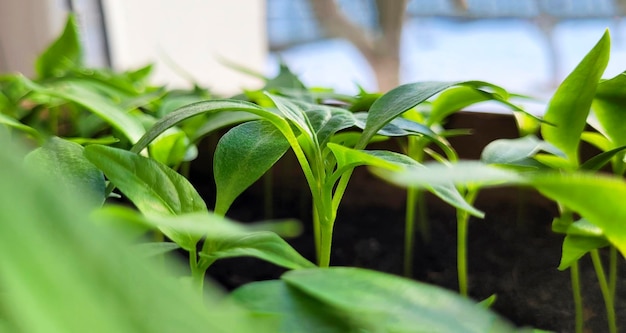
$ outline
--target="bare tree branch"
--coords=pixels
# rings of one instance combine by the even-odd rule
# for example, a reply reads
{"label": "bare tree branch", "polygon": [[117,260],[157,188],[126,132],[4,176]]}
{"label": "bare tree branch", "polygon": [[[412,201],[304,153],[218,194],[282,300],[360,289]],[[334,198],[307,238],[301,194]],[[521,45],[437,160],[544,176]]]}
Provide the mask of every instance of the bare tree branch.
{"label": "bare tree branch", "polygon": [[327,36],[335,38],[342,38],[349,41],[363,53],[370,52],[374,49],[374,38],[368,31],[351,22],[341,10],[335,0],[309,0],[315,16]]}

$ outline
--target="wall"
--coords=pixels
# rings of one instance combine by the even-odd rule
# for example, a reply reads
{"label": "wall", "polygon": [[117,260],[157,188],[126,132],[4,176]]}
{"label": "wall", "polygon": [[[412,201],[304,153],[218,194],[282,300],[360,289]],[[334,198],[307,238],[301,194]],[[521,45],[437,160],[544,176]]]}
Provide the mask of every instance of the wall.
{"label": "wall", "polygon": [[[190,81],[183,72],[189,73],[193,81],[210,88],[217,93],[227,95],[237,93],[243,88],[259,88],[262,80],[235,71],[222,64],[219,59],[223,58],[261,73],[265,72],[267,50],[265,8],[265,0],[102,0],[111,64],[118,70],[132,69],[154,62],[156,66],[154,74],[155,83],[176,87],[191,86]],[[20,71],[29,77],[33,75],[33,67],[36,57],[62,30],[67,13],[68,0],[0,0],[0,73]],[[93,21],[101,18],[93,11],[95,0],[72,0],[72,6],[79,11],[78,19],[84,31],[83,37],[86,47],[87,64],[99,66],[105,64],[99,26]]]}
{"label": "wall", "polygon": [[210,0],[104,0],[103,4],[108,30],[112,65],[118,69],[134,68],[156,61],[155,79],[159,83],[166,83],[170,86],[189,86],[189,81],[181,71],[189,74],[194,80],[218,93],[225,94],[233,94],[244,88],[258,88],[261,84],[260,80],[237,72],[220,63],[220,58],[243,65],[259,72],[264,72],[267,50],[265,26],[265,0],[232,0],[228,1]]}
{"label": "wall", "polygon": [[0,0],[0,73],[13,72],[21,72],[31,77],[34,73],[34,64],[36,57],[62,30],[66,14],[66,3],[62,0]]}

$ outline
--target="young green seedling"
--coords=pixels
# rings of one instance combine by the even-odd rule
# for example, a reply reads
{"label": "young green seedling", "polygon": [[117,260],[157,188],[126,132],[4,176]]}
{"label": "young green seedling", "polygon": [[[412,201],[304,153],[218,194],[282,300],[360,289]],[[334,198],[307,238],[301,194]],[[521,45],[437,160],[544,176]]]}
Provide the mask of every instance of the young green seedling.
{"label": "young green seedling", "polygon": [[[598,83],[608,63],[610,47],[610,38],[607,32],[554,93],[544,117],[550,124],[541,124],[541,133],[545,142],[529,136],[506,143],[502,140],[498,140],[486,148],[483,157],[489,163],[526,165],[538,168],[550,168],[567,172],[573,172],[579,170],[597,170],[613,160],[614,171],[619,175],[624,169],[623,157],[626,141],[619,139],[623,135],[619,129],[622,117],[615,104],[615,98],[621,91],[620,78]],[[576,309],[576,332],[582,332],[584,328],[583,310],[578,261],[584,254],[590,253],[605,302],[610,332],[617,332],[614,303],[615,291],[613,282],[616,278],[616,250],[612,250],[609,277],[607,281],[597,249],[610,244],[602,230],[585,218],[574,222],[574,208],[561,201],[557,200],[561,214],[553,223],[553,231],[566,234],[563,246],[563,255],[559,269],[570,269]],[[582,163],[579,157],[579,143],[584,139],[601,148],[604,152]],[[601,133],[611,133],[604,137],[600,134],[588,133],[584,131],[592,103],[596,112],[597,121],[591,121]],[[530,157],[543,165],[538,165],[529,161]],[[511,149],[511,143],[515,145],[517,149]]]}
{"label": "young green seedling", "polygon": [[[161,163],[125,150],[96,145],[92,145],[85,148],[84,156],[102,171],[107,177],[139,210],[145,217],[145,223],[155,226],[181,248],[189,253],[189,262],[193,284],[198,290],[202,290],[205,272],[216,259],[243,255],[254,256],[291,269],[315,266],[302,257],[281,238],[271,232],[254,230],[237,225],[223,218],[210,213],[202,199],[190,183],[182,176]],[[198,244],[202,241],[201,251],[198,251]]]}

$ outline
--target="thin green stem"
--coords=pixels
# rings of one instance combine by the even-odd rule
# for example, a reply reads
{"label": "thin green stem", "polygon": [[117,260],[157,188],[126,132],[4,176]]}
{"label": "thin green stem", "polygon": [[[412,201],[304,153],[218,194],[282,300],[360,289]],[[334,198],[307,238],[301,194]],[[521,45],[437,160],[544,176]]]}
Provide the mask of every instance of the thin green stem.
{"label": "thin green stem", "polygon": [[584,327],[583,306],[583,302],[581,290],[580,277],[579,272],[578,259],[572,263],[570,269],[571,277],[571,281],[573,296],[575,307],[575,333],[583,333]]}
{"label": "thin green stem", "polygon": [[459,292],[462,296],[466,297],[468,296],[467,277],[467,237],[468,219],[464,218],[463,216],[468,214],[461,213],[459,212],[457,216],[457,271],[459,288]]}
{"label": "thin green stem", "polygon": [[[192,288],[196,291],[201,295],[203,291],[204,279],[206,268],[201,268],[198,263],[196,251],[190,251],[189,256],[189,263],[191,271],[191,278]],[[209,262],[208,265],[204,265],[207,267],[211,264]]]}
{"label": "thin green stem", "polygon": [[605,304],[607,319],[608,324],[610,333],[617,333],[617,327],[616,323],[614,302],[613,297],[610,290],[599,253],[597,249],[589,251],[591,256],[593,264],[598,280]]}
{"label": "thin green stem", "polygon": [[323,185],[319,190],[322,201],[314,203],[319,219],[319,224],[320,230],[319,234],[320,238],[320,245],[318,263],[320,267],[329,267],[330,263],[334,223],[336,212],[332,207],[331,193],[328,191],[324,191],[325,187]]}
{"label": "thin green stem", "polygon": [[313,226],[314,238],[316,258],[318,262],[319,263],[321,259],[321,228],[320,217],[318,211],[315,206],[315,202],[314,204],[313,211]]}
{"label": "thin green stem", "polygon": [[[468,295],[467,260],[467,241],[468,227],[470,215],[469,212],[462,210],[457,210],[457,269],[459,288],[459,293],[466,298]],[[478,193],[478,189],[468,189],[465,198],[469,204],[473,204]]]}

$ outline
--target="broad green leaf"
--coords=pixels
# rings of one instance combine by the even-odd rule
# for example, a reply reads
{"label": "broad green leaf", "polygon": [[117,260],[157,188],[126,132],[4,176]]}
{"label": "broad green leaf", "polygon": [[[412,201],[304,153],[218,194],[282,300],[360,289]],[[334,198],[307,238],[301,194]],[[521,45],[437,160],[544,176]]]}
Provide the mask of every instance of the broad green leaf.
{"label": "broad green leaf", "polygon": [[269,112],[263,108],[249,102],[233,100],[224,100],[216,99],[190,104],[182,107],[168,114],[155,123],[133,147],[131,151],[135,153],[139,153],[148,146],[148,144],[168,129],[176,125],[185,120],[198,115],[205,114],[229,111],[240,111],[252,113],[271,120],[275,125],[283,120],[280,117]]}
{"label": "broad green leaf", "polygon": [[[88,160],[101,169],[109,180],[143,213],[147,215],[161,214],[166,215],[177,215],[194,212],[208,212],[207,208],[203,200],[190,183],[182,176],[166,166],[151,159],[146,158],[125,150],[97,145],[85,147],[84,153]],[[193,235],[181,233],[171,229],[162,229],[163,233],[182,247],[188,250],[196,245],[200,238]]]}
{"label": "broad green leaf", "polygon": [[369,110],[366,124],[360,141],[356,148],[360,149],[365,147],[371,138],[390,121],[436,94],[446,89],[459,84],[461,82],[416,82],[418,83],[405,84],[393,89],[382,96],[374,102]]}
{"label": "broad green leaf", "polygon": [[[327,145],[332,151],[337,161],[338,168],[333,177],[328,183],[332,186],[342,173],[353,169],[358,166],[366,165],[372,167],[398,171],[403,169],[403,167],[408,167],[412,169],[419,170],[424,167],[411,158],[405,155],[388,151],[377,151],[357,150],[330,143]],[[475,208],[467,202],[452,182],[424,186],[431,192],[446,202],[457,208],[467,211],[471,214],[480,218],[484,217],[484,213]]]}
{"label": "broad green leaf", "polygon": [[144,258],[155,257],[181,248],[178,244],[170,242],[150,242],[148,243],[141,243],[134,246],[133,245],[133,249],[137,254],[139,256]]}
{"label": "broad green leaf", "polygon": [[559,87],[553,96],[544,117],[546,121],[555,125],[542,124],[541,132],[544,139],[564,152],[572,166],[578,166],[578,149],[581,133],[583,132],[598,83],[608,63],[610,48],[610,36],[607,30],[600,40]]}
{"label": "broad green leaf", "polygon": [[335,172],[338,176],[347,171],[355,168],[358,166],[368,165],[391,170],[400,170],[402,165],[417,165],[417,162],[405,155],[389,151],[371,151],[354,149],[333,143],[328,143],[328,147],[333,153],[337,162],[337,171]]}
{"label": "broad green leaf", "polygon": [[85,202],[89,202],[94,207],[99,206],[103,204],[105,199],[105,181],[103,173],[83,156],[83,147],[78,144],[56,137],[52,137],[41,147],[36,149],[27,155],[24,162],[26,167],[46,173],[51,180],[56,184],[58,188],[63,188],[70,192],[81,193],[85,198]]}
{"label": "broad green leaf", "polygon": [[519,112],[514,112],[513,114],[515,118],[519,133],[520,136],[524,136],[533,135],[537,134],[540,129],[542,122],[531,116],[525,113]]}
{"label": "broad green leaf", "polygon": [[605,236],[622,254],[626,256],[626,229],[623,224],[626,219],[626,207],[623,203],[623,199],[626,195],[626,183],[622,178],[604,176],[599,174],[575,173],[551,173],[549,174],[539,174],[529,177],[529,183],[536,188],[545,196],[560,203],[576,212],[591,223],[599,228]]}
{"label": "broad green leaf", "polygon": [[[149,147],[150,157],[159,162],[171,167],[177,166],[182,162],[188,160],[193,160],[197,155],[197,150],[195,146],[190,144],[190,141],[186,134],[180,130],[176,130],[173,128],[170,129],[154,140]],[[191,154],[187,155],[189,151]]]}
{"label": "broad green leaf", "polygon": [[612,158],[623,152],[626,148],[626,146],[622,146],[599,154],[586,161],[582,164],[580,168],[584,170],[599,170],[611,161]]}
{"label": "broad green leaf", "polygon": [[261,118],[257,115],[246,112],[233,111],[229,112],[223,112],[211,114],[207,116],[203,125],[191,134],[191,142],[197,142],[205,136],[219,129],[236,124],[258,119]]}
{"label": "broad green leaf", "polygon": [[321,105],[315,105],[305,111],[311,125],[317,136],[317,140],[320,146],[324,146],[334,134],[341,130],[349,128],[355,125],[355,119],[354,114],[347,110],[339,108],[329,107]]}
{"label": "broad green leaf", "polygon": [[515,139],[498,139],[488,144],[483,150],[481,154],[481,160],[486,163],[491,164],[514,164],[533,156],[540,151],[550,152],[556,155],[563,155],[557,149],[548,143],[539,139],[533,135],[527,136]]}
{"label": "broad green leaf", "polygon": [[282,88],[293,88],[302,90],[306,90],[305,85],[301,81],[288,67],[285,63],[281,62],[279,66],[279,72],[277,76],[271,79],[267,80],[266,84],[263,90],[270,90]]}
{"label": "broad green leaf", "polygon": [[127,111],[121,108],[108,99],[78,82],[70,81],[60,81],[45,87],[39,85],[25,78],[23,78],[29,87],[38,93],[67,100],[81,105],[105,121],[125,135],[131,142],[137,142],[141,137],[145,131],[139,120],[130,115]]}
{"label": "broad green leaf", "polygon": [[[357,148],[364,148],[372,137],[384,126],[393,119],[424,102],[431,97],[449,88],[460,85],[472,87],[476,89],[484,88],[493,90],[495,92],[491,96],[505,103],[504,97],[499,95],[509,95],[504,89],[489,83],[480,81],[466,81],[464,82],[421,82],[405,84],[393,89],[382,96],[374,102],[369,110],[369,114],[363,134]],[[520,109],[512,105],[512,107]]]}
{"label": "broad green leaf", "polygon": [[432,103],[432,108],[427,120],[428,125],[441,124],[446,117],[466,107],[479,102],[487,101],[491,99],[489,95],[483,92],[468,86],[460,86],[458,87],[453,87],[441,93]]}
{"label": "broad green leaf", "polygon": [[626,100],[626,74],[622,73],[611,79],[601,81],[598,85],[596,92],[595,98],[592,105],[593,112],[601,128],[600,129],[611,141],[613,145],[612,148],[626,145],[626,124],[624,121],[626,113],[623,107]]}
{"label": "broad green leaf", "polygon": [[[253,233],[226,235],[222,235],[218,238],[208,237],[205,241],[205,246],[200,254],[201,257],[210,261],[224,258],[239,257],[255,257],[289,269],[297,269],[314,267],[315,265],[303,257],[284,240],[276,234],[271,232],[258,231]],[[207,242],[211,242],[210,251],[206,251],[207,247]]]}
{"label": "broad green leaf", "polygon": [[282,280],[270,280],[250,283],[236,289],[229,296],[236,303],[257,314],[263,316],[272,315],[280,320],[280,326],[276,333],[355,333],[362,332],[356,324],[351,322],[347,316],[340,312],[288,285]]}
{"label": "broad green leaf", "polygon": [[485,164],[481,162],[473,161],[461,161],[447,165],[429,162],[423,164],[423,167],[414,167],[406,168],[401,171],[392,171],[376,168],[371,169],[375,174],[392,183],[400,186],[409,187],[427,188],[431,186],[448,185],[451,183],[458,186],[465,186],[472,185],[480,187],[509,185],[511,184],[524,183],[525,179],[520,175],[512,171]]}
{"label": "broad green leaf", "polygon": [[596,132],[592,132],[584,131],[581,136],[581,140],[582,140],[594,146],[602,151],[606,151],[611,150],[612,145],[611,141],[601,134]]}
{"label": "broad green leaf", "polygon": [[66,74],[71,69],[82,65],[82,60],[83,52],[80,40],[79,31],[75,15],[69,15],[62,35],[57,38],[37,59],[35,63],[35,69],[40,79],[55,77],[60,77]]}
{"label": "broad green leaf", "polygon": [[313,142],[316,142],[316,137],[315,132],[303,108],[294,100],[292,100],[268,93],[264,94],[269,97],[276,106],[279,114],[293,123],[301,133],[306,133],[308,138]]}
{"label": "broad green leaf", "polygon": [[296,289],[332,308],[364,331],[379,332],[512,332],[516,331],[508,322],[473,302],[445,289],[411,280],[379,272],[356,268],[333,267],[325,269],[311,269],[286,272],[281,278],[288,286]]}
{"label": "broad green leaf", "polygon": [[573,171],[575,170],[573,166],[567,158],[549,154],[539,153],[534,156],[535,160],[548,167],[555,170],[562,170]]}
{"label": "broad green leaf", "polygon": [[[204,244],[200,253],[201,259],[200,266],[205,268],[218,259],[244,256],[255,257],[289,269],[294,269],[316,267],[312,263],[303,257],[284,240],[275,233],[258,229],[265,228],[272,229],[268,222],[258,226],[253,225],[240,224],[213,213],[203,212],[205,213],[192,213],[175,216],[159,215],[146,216],[146,223],[162,229],[173,230],[180,234],[187,234],[194,238],[204,238]],[[294,220],[288,223],[296,223]]]}
{"label": "broad green leaf", "polygon": [[178,332],[194,333],[207,332],[239,333],[250,332],[276,332],[263,318],[251,316],[248,311],[218,301],[220,293],[208,285],[205,299],[167,273],[178,268],[175,262],[166,261],[167,271],[139,257],[122,241],[125,236],[102,226],[95,225],[89,216],[88,207],[79,192],[69,192],[54,185],[47,174],[26,169],[17,157],[23,154],[7,141],[2,141],[0,153],[0,183],[2,187],[0,194],[0,288],[0,306],[1,310],[0,331],[19,333],[85,332],[97,333]]}
{"label": "broad green leaf", "polygon": [[609,242],[604,237],[595,237],[572,235],[567,235],[564,240],[562,247],[562,254],[560,263],[558,269],[560,270],[564,270],[570,267],[573,263],[577,261],[590,251],[593,250],[608,246]]}
{"label": "broad green leaf", "polygon": [[[377,133],[379,135],[394,137],[398,136],[421,135],[431,138],[433,140],[438,140],[437,134],[427,126],[411,120],[401,117],[393,119],[381,128]],[[356,121],[355,125],[361,129],[365,128],[368,115],[369,114],[362,112],[355,114]]]}
{"label": "broad green leaf", "polygon": [[112,136],[106,136],[102,137],[95,138],[83,137],[65,137],[64,139],[84,146],[85,145],[91,144],[110,145],[119,142],[120,140]]}
{"label": "broad green leaf", "polygon": [[435,195],[445,202],[456,208],[467,212],[473,216],[483,219],[485,215],[484,211],[479,210],[472,205],[467,202],[463,195],[459,192],[458,188],[454,186],[451,182],[450,184],[444,184],[434,185],[426,188],[426,189]]}
{"label": "broad green leaf", "polygon": [[42,134],[35,129],[29,126],[24,124],[13,118],[0,113],[0,123],[12,128],[19,130],[26,133],[30,135],[38,141],[41,145],[45,140]]}
{"label": "broad green leaf", "polygon": [[219,214],[225,214],[233,202],[240,194],[257,180],[278,161],[289,148],[289,143],[278,129],[267,121],[258,120],[244,123],[235,127],[228,132],[219,140],[214,157],[214,175],[216,183],[216,202],[215,211]]}

